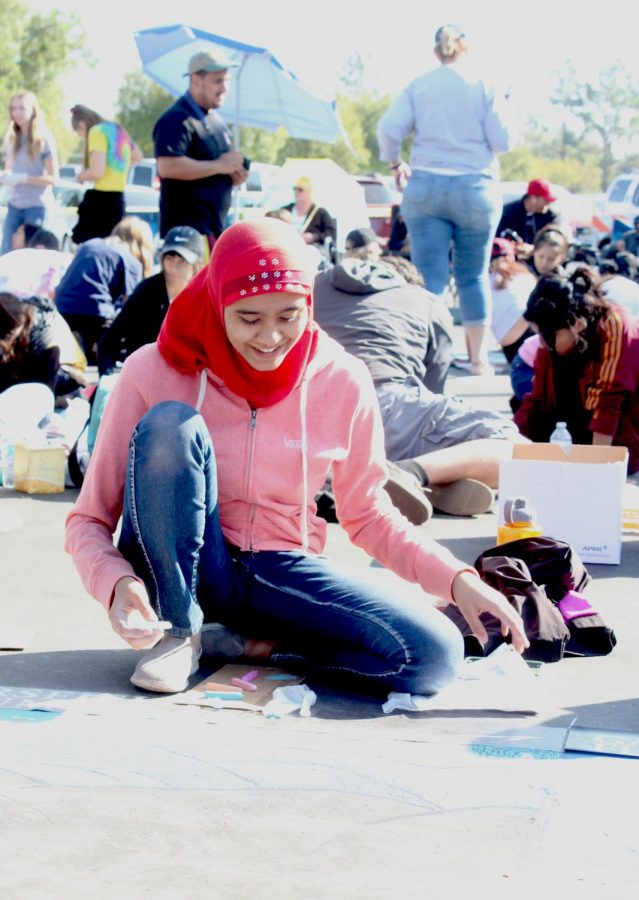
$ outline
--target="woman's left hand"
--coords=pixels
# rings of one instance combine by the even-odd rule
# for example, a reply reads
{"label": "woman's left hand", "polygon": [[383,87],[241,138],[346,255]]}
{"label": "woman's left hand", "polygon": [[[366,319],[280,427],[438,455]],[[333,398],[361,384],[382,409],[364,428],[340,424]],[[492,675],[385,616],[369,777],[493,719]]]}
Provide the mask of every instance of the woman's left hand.
{"label": "woman's left hand", "polygon": [[483,646],[488,642],[488,636],[479,616],[483,613],[488,613],[500,620],[502,636],[506,637],[510,634],[512,647],[520,653],[530,646],[521,617],[502,594],[482,581],[473,572],[463,571],[455,577],[452,584],[452,595],[456,605],[470,626],[473,633]]}

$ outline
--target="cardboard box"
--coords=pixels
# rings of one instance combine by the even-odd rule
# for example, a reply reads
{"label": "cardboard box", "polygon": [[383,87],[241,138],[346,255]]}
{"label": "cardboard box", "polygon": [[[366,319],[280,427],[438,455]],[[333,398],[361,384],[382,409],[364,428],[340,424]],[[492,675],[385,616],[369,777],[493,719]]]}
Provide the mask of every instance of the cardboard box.
{"label": "cardboard box", "polygon": [[622,527],[624,532],[639,534],[639,485],[627,481],[624,487]]}
{"label": "cardboard box", "polygon": [[32,494],[62,493],[65,487],[65,471],[66,453],[64,447],[30,445],[30,444],[17,443],[15,447],[14,468],[14,490]]}
{"label": "cardboard box", "polygon": [[513,445],[513,459],[500,463],[499,494],[499,524],[504,522],[503,509],[506,498],[524,496],[535,510],[544,534],[570,543],[585,563],[619,564],[621,556],[623,493],[627,470],[628,453],[627,448],[574,445],[568,455],[557,445],[531,443]]}

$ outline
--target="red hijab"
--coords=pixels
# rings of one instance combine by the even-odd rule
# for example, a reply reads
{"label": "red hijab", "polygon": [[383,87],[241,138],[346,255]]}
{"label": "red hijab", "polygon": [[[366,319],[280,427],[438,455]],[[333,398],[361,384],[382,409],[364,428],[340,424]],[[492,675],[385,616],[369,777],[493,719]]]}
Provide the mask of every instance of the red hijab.
{"label": "red hijab", "polygon": [[[256,408],[273,405],[290,394],[300,382],[308,363],[315,353],[318,330],[312,319],[312,290],[313,276],[310,270],[308,248],[298,233],[289,225],[270,217],[236,223],[225,231],[215,244],[210,262],[176,298],[170,306],[158,338],[158,347],[165,360],[180,372],[191,373],[207,369],[219,376],[228,388]],[[248,296],[258,297],[279,291],[289,291],[306,297],[309,313],[308,326],[277,369],[267,372],[256,371],[237,353],[228,340],[224,323],[224,308]]]}

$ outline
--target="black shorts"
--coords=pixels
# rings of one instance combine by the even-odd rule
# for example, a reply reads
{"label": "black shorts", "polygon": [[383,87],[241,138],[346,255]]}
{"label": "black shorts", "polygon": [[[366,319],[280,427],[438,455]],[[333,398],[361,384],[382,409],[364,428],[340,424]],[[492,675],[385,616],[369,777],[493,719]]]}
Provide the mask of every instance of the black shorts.
{"label": "black shorts", "polygon": [[85,192],[78,208],[78,220],[72,232],[72,239],[77,244],[99,237],[107,237],[124,216],[125,212],[124,192],[90,189]]}

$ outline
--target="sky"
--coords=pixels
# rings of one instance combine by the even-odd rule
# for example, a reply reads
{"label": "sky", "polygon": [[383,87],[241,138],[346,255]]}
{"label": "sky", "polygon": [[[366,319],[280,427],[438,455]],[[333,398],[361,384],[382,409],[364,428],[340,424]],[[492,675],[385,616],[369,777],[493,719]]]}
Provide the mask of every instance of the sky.
{"label": "sky", "polygon": [[[567,59],[572,61],[583,79],[595,78],[597,71],[619,59],[626,64],[639,82],[639,54],[635,51],[639,11],[635,0],[618,0],[609,8],[598,2],[587,4],[582,0],[531,0],[528,4],[490,0],[404,0],[400,3],[367,4],[345,0],[245,0],[237,3],[191,0],[111,0],[107,3],[91,0],[56,0],[55,7],[62,12],[76,12],[86,28],[88,48],[95,58],[94,68],[78,68],[65,79],[64,90],[70,105],[78,102],[95,108],[106,116],[112,116],[123,76],[140,68],[134,40],[135,30],[183,22],[227,37],[266,47],[309,88],[331,97],[336,93],[347,62],[354,50],[360,53],[365,65],[365,86],[372,91],[396,94],[413,78],[433,65],[433,35],[438,26],[447,22],[459,22],[468,36],[470,52],[488,77],[508,87],[523,113],[543,117],[551,109],[548,98]],[[25,0],[32,10],[51,11],[51,0]]]}

